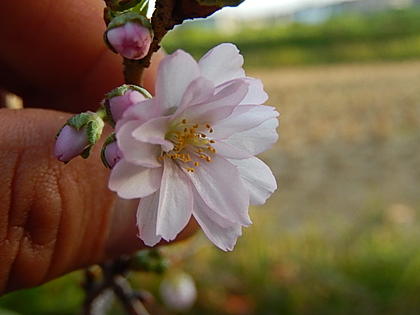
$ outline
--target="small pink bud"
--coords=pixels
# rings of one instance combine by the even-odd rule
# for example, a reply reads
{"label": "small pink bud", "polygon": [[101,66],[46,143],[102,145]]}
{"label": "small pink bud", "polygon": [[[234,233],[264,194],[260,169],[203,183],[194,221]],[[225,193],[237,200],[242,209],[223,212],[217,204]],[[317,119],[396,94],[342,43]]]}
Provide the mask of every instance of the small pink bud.
{"label": "small pink bud", "polygon": [[107,31],[106,36],[108,42],[113,49],[124,57],[128,59],[137,60],[144,58],[148,53],[152,40],[151,31],[146,27],[136,22],[128,22],[123,25],[112,28]]}
{"label": "small pink bud", "polygon": [[117,142],[112,142],[108,144],[103,148],[102,156],[104,164],[108,167],[112,169],[115,165],[121,158],[122,154],[118,147]]}
{"label": "small pink bud", "polygon": [[69,161],[82,153],[88,144],[88,139],[85,128],[78,130],[66,124],[61,130],[57,137],[54,150],[54,154],[56,158],[60,161],[65,162],[69,162]]}
{"label": "small pink bud", "polygon": [[122,117],[122,116],[125,111],[131,106],[140,102],[147,98],[141,93],[137,91],[133,90],[127,90],[124,95],[111,97],[108,101],[109,110],[115,123],[117,121]]}

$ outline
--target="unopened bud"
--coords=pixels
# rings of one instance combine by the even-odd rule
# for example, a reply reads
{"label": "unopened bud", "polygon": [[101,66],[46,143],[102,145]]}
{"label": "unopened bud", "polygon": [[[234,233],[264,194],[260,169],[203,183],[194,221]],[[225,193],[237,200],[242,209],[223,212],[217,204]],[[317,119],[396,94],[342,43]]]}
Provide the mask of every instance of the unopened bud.
{"label": "unopened bud", "polygon": [[101,135],[104,124],[103,120],[95,113],[91,112],[85,112],[71,117],[57,135],[54,151],[55,157],[59,160],[66,163],[80,154],[83,158],[87,158],[93,145],[98,141]]}
{"label": "unopened bud", "polygon": [[152,43],[153,33],[151,29],[151,25],[147,18],[142,15],[132,12],[128,12],[117,16],[109,23],[108,28],[105,34],[105,40],[112,50],[117,53],[128,59],[135,60],[143,59],[148,54],[151,43]]}
{"label": "unopened bud", "polygon": [[116,140],[115,136],[114,134],[109,137],[108,138],[104,144],[101,155],[102,160],[106,167],[112,169],[121,158],[122,157],[122,153],[119,149]]}
{"label": "unopened bud", "polygon": [[65,125],[61,130],[57,137],[54,150],[54,154],[57,159],[62,162],[67,162],[74,158],[82,153],[88,144],[87,134],[85,128],[78,130],[71,126]]}
{"label": "unopened bud", "polygon": [[112,91],[106,95],[105,100],[105,106],[108,114],[114,123],[118,121],[126,110],[133,105],[138,103],[148,98],[151,98],[151,95],[144,89],[140,87],[132,85],[122,85]]}

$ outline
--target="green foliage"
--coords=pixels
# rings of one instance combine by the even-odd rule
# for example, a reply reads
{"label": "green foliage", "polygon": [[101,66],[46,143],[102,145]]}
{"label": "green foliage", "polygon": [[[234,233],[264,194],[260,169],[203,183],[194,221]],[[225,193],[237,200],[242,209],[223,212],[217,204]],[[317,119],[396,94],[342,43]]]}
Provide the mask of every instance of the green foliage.
{"label": "green foliage", "polygon": [[389,11],[372,15],[357,15],[341,16],[318,25],[307,25],[298,23],[261,28],[251,25],[245,26],[237,32],[232,33],[227,30],[217,30],[206,28],[198,28],[192,23],[179,27],[173,32],[168,35],[164,42],[164,47],[170,52],[180,48],[192,53],[196,58],[200,57],[210,48],[222,42],[235,42],[245,57],[247,67],[267,67],[287,65],[350,62],[365,62],[370,61],[411,59],[420,57],[420,9]]}

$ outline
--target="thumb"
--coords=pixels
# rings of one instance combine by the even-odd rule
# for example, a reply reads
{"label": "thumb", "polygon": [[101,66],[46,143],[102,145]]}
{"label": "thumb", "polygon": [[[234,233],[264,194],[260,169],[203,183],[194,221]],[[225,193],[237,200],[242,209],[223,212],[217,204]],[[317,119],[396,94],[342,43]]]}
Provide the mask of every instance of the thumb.
{"label": "thumb", "polygon": [[[69,114],[48,110],[32,109],[16,110],[0,109],[0,202],[0,294],[17,289],[35,286],[68,272],[146,247],[136,236],[135,214],[139,200],[119,200],[107,187],[109,172],[99,161],[101,144],[96,145],[89,159],[76,158],[66,165],[56,160],[52,153],[56,133],[69,117]],[[196,230],[196,224],[192,221],[179,236],[178,240],[188,237]]]}
{"label": "thumb", "polygon": [[112,248],[118,244],[108,245],[111,231],[120,242],[124,242],[124,238],[131,240],[131,244],[121,248],[130,252],[141,245],[135,238],[134,210],[133,204],[123,205],[127,215],[125,219],[117,222],[133,227],[110,228],[116,197],[107,188],[108,170],[99,163],[99,144],[89,160],[77,158],[66,165],[55,160],[52,153],[55,133],[65,122],[70,115],[54,111],[29,109],[21,110],[0,109],[0,116],[0,191],[0,293],[20,288],[34,286],[65,273],[83,266],[99,262],[111,254],[120,254]]}

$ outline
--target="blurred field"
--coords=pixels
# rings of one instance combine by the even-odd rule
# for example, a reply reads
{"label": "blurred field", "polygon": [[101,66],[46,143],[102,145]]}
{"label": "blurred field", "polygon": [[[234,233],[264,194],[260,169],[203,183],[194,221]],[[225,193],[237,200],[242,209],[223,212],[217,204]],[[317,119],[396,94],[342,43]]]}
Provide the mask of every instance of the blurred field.
{"label": "blurred field", "polygon": [[[198,301],[189,314],[228,314],[235,315],[258,314],[355,314],[363,315],[420,314],[420,94],[420,62],[285,68],[274,70],[256,70],[251,75],[262,78],[271,97],[269,103],[277,106],[281,114],[281,140],[262,157],[270,164],[278,180],[279,190],[266,205],[252,210],[254,225],[245,231],[233,253],[222,253],[205,240],[199,237],[166,251],[168,255],[182,260],[177,262],[175,267],[189,272],[197,282],[199,293]],[[82,296],[77,287],[80,275],[76,273],[40,288],[12,294],[0,300],[0,307],[12,309],[23,314],[74,314]],[[141,274],[133,277],[133,281],[156,293],[160,277]],[[170,314],[161,307],[153,314]]]}
{"label": "blurred field", "polygon": [[164,47],[170,52],[176,49],[181,48],[199,58],[212,47],[222,42],[234,42],[240,49],[246,59],[247,67],[258,68],[265,67],[270,69],[275,66],[326,64],[349,62],[370,62],[420,59],[420,6],[400,10],[392,10],[376,13],[360,15],[356,14],[341,15],[320,24],[302,24],[298,23],[282,24],[262,25],[257,22],[249,22],[234,28],[217,29],[200,27],[200,21],[183,25],[172,32],[165,38]]}

